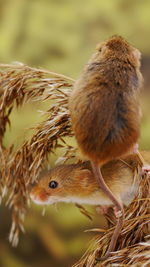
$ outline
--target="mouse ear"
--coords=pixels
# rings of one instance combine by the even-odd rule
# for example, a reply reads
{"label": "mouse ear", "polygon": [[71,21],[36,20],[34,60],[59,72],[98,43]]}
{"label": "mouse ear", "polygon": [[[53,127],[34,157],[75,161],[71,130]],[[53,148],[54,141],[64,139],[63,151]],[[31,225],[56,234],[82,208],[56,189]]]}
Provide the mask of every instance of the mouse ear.
{"label": "mouse ear", "polygon": [[91,177],[92,173],[90,170],[86,169],[81,169],[77,171],[75,176],[76,180],[80,180],[80,185],[81,183],[83,187],[85,187],[89,186],[89,177]]}
{"label": "mouse ear", "polygon": [[83,178],[83,180],[87,178],[88,179],[90,175],[91,177],[92,173],[89,169],[81,169],[77,171],[76,174],[76,178],[78,178],[82,180]]}
{"label": "mouse ear", "polygon": [[92,172],[88,169],[82,169],[81,171],[82,177],[86,177],[92,174]]}
{"label": "mouse ear", "polygon": [[132,54],[134,58],[136,61],[141,59],[141,53],[138,49],[134,48],[132,52]]}

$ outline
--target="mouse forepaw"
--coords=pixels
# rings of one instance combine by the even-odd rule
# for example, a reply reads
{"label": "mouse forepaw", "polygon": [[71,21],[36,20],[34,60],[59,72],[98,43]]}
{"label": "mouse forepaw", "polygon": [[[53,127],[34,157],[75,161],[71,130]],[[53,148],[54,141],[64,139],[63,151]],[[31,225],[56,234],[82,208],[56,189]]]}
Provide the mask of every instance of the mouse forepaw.
{"label": "mouse forepaw", "polygon": [[117,219],[121,217],[122,217],[122,214],[123,216],[122,210],[118,210],[118,208],[117,207],[113,207],[114,213]]}
{"label": "mouse forepaw", "polygon": [[150,165],[144,165],[142,168],[142,175],[147,174],[149,179],[150,179]]}

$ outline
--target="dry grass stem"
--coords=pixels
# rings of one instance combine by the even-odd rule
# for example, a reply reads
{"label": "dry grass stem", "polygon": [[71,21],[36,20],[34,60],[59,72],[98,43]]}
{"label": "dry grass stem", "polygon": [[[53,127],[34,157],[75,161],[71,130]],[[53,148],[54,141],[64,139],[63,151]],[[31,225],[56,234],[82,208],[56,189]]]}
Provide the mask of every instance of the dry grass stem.
{"label": "dry grass stem", "polygon": [[[43,162],[46,160],[49,154],[54,152],[58,147],[65,147],[66,149],[63,158],[65,161],[69,158],[74,157],[75,149],[66,143],[63,137],[68,136],[72,137],[72,133],[70,125],[70,121],[68,109],[68,96],[71,90],[73,80],[70,78],[43,70],[32,68],[22,64],[16,65],[0,65],[0,81],[1,87],[0,110],[0,150],[2,161],[1,171],[2,181],[0,185],[1,194],[1,198],[5,196],[6,203],[12,210],[12,221],[13,221],[9,238],[13,245],[17,245],[19,230],[23,230],[23,222],[26,211],[26,205],[29,199],[29,192],[30,186],[37,178],[42,167]],[[55,103],[46,111],[47,119],[38,125],[35,129],[35,133],[30,140],[24,142],[20,148],[15,151],[11,148],[3,148],[3,139],[6,129],[6,125],[10,123],[9,118],[11,111],[15,104],[17,107],[21,106],[28,101],[44,101],[47,100],[55,100]]]}

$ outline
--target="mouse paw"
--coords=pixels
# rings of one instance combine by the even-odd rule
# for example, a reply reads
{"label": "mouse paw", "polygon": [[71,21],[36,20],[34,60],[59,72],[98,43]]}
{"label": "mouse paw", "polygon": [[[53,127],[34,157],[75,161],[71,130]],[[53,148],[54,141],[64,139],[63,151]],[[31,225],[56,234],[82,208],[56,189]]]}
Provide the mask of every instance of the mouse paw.
{"label": "mouse paw", "polygon": [[144,165],[142,168],[142,175],[147,174],[149,179],[150,179],[150,165]]}
{"label": "mouse paw", "polygon": [[121,217],[122,217],[122,214],[123,216],[122,210],[118,210],[118,208],[117,207],[113,207],[114,213],[117,219]]}
{"label": "mouse paw", "polygon": [[150,165],[144,165],[142,168],[142,175],[146,175],[144,174],[148,175],[149,180],[150,178]]}

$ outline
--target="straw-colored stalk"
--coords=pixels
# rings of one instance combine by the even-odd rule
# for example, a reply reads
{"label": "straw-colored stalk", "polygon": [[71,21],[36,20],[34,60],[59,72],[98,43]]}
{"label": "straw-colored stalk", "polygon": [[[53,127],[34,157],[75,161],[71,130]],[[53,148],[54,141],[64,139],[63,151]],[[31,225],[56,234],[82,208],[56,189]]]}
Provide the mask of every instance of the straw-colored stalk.
{"label": "straw-colored stalk", "polygon": [[[29,193],[30,185],[35,181],[36,181],[42,168],[42,164],[47,158],[49,154],[54,152],[56,148],[61,146],[66,148],[64,158],[68,159],[74,156],[74,148],[67,144],[63,137],[73,135],[71,129],[68,108],[68,96],[71,90],[73,79],[44,70],[31,68],[22,64],[16,65],[0,65],[0,81],[1,87],[0,110],[0,149],[2,161],[1,166],[1,171],[2,181],[0,185],[1,194],[1,198],[5,197],[7,206],[12,209],[12,225],[9,238],[14,246],[18,243],[19,230],[24,231],[23,227],[23,223],[27,205],[29,198]],[[12,147],[10,148],[4,148],[3,143],[3,139],[6,129],[7,124],[10,123],[9,116],[13,107],[16,103],[17,108],[29,101],[44,101],[48,99],[53,100],[54,104],[46,111],[47,119],[35,127],[35,132],[31,138],[23,143],[15,152]]]}

